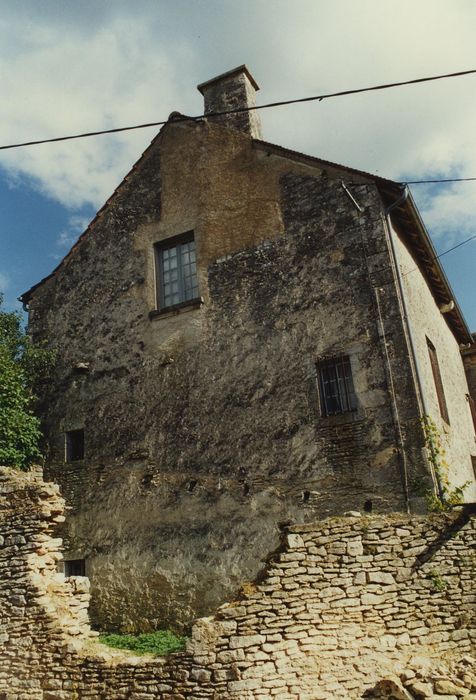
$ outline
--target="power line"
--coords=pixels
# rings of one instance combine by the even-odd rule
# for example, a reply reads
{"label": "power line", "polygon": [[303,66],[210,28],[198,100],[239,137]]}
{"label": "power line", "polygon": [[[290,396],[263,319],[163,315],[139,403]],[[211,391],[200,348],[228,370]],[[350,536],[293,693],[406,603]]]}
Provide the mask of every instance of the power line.
{"label": "power line", "polygon": [[399,182],[399,184],[404,185],[421,184],[444,183],[452,183],[461,182],[476,181],[476,177],[470,177],[468,178],[456,178],[425,180],[411,181]]}
{"label": "power line", "polygon": [[[435,260],[440,258],[452,251],[468,243],[476,238],[476,234],[469,238],[444,251],[442,253],[432,257],[431,260]],[[402,276],[406,276],[420,268],[416,267],[402,274]]]}
{"label": "power line", "polygon": [[[265,109],[294,104],[316,101],[374,91],[378,91],[408,85],[464,76],[476,73],[476,69],[462,71],[434,76],[372,86],[301,98],[274,102],[250,107],[243,107],[230,110],[218,111],[193,117],[181,115],[173,118],[175,122],[182,121],[194,121],[199,119]],[[165,125],[169,120],[153,122],[104,130],[100,130],[65,136],[56,137],[0,146],[0,150],[4,150],[63,141],[134,130]]]}

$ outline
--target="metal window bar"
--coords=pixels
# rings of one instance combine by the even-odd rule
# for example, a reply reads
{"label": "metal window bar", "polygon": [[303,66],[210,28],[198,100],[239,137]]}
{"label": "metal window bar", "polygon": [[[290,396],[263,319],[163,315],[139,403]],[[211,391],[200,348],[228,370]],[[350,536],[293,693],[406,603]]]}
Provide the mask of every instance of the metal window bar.
{"label": "metal window bar", "polygon": [[321,360],[317,364],[319,383],[322,415],[327,416],[336,415],[356,410],[356,398],[353,383],[349,358],[346,355],[341,357]]}

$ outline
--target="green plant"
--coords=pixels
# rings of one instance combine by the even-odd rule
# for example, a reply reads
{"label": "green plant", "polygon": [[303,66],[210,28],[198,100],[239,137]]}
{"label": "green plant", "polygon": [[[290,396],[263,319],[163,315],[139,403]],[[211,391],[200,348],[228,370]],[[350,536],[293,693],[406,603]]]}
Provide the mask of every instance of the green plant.
{"label": "green plant", "polygon": [[108,646],[118,649],[126,649],[134,651],[138,655],[149,653],[158,656],[163,656],[173,652],[179,651],[185,649],[186,638],[176,635],[172,632],[167,630],[160,630],[155,632],[136,635],[124,634],[100,634],[99,641]]}
{"label": "green plant", "polygon": [[434,589],[440,591],[445,590],[448,586],[448,584],[436,570],[432,570],[428,576],[432,583]]}
{"label": "green plant", "polygon": [[[39,420],[33,415],[33,407],[36,400],[36,394],[41,382],[46,380],[51,366],[53,357],[51,352],[41,347],[33,346],[22,327],[22,318],[18,312],[6,312],[0,308],[0,461],[1,465],[22,469],[26,469],[36,460],[40,458],[39,443],[40,439]],[[0,295],[0,307],[3,301],[2,295]]]}
{"label": "green plant", "polygon": [[435,423],[430,416],[425,416],[422,420],[429,460],[433,467],[439,486],[440,493],[437,495],[432,491],[427,491],[426,495],[427,507],[430,512],[447,512],[451,510],[453,506],[463,503],[464,499],[464,492],[472,482],[468,481],[463,484],[452,489],[450,487],[448,475],[449,471],[449,466],[446,460],[446,452],[443,446],[441,436]]}

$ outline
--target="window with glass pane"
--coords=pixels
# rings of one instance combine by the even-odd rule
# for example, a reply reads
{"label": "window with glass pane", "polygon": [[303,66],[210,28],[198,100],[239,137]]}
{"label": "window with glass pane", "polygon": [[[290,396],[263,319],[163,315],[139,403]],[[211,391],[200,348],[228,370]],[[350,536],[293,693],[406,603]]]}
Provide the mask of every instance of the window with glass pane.
{"label": "window with glass pane", "polygon": [[159,308],[164,308],[198,298],[198,287],[195,242],[193,238],[188,238],[173,245],[161,245],[156,247],[159,278],[158,283],[159,296],[158,303]]}
{"label": "window with glass pane", "polygon": [[349,357],[345,356],[335,358],[323,359],[317,363],[317,367],[321,413],[324,416],[331,416],[353,411],[357,409],[357,402],[353,382]]}

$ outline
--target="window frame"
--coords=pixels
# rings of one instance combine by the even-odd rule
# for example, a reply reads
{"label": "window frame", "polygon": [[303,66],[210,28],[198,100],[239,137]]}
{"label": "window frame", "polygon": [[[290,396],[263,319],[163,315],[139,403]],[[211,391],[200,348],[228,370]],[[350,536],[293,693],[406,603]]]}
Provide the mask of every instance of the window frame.
{"label": "window frame", "polygon": [[[165,312],[200,301],[199,293],[197,261],[196,242],[193,229],[191,230],[170,238],[164,239],[154,244],[155,279],[156,289],[156,310]],[[166,303],[166,299],[164,273],[164,252],[172,249],[176,249],[177,265],[178,301],[171,303]],[[191,275],[196,277],[197,282],[192,288],[194,295],[187,299],[186,277],[183,272],[188,264],[190,267]],[[191,251],[183,251],[183,246],[191,242],[195,243],[193,251],[195,255],[193,263],[183,261],[183,256]]]}
{"label": "window frame", "polygon": [[430,339],[426,336],[425,336],[433,379],[441,417],[450,426],[450,421],[445,393],[436,349]]}
{"label": "window frame", "polygon": [[[358,405],[357,396],[353,379],[351,359],[349,355],[343,353],[335,356],[324,356],[320,357],[316,360],[315,364],[320,416],[324,418],[332,418],[345,415],[355,415],[358,411]],[[328,390],[332,381],[337,390],[337,394],[331,395]],[[330,402],[337,399],[340,407],[336,410],[331,409]],[[335,372],[335,379],[326,378],[324,373],[329,370]],[[338,374],[339,369],[344,370],[340,377]]]}

